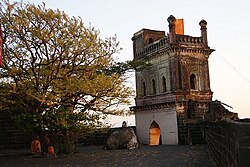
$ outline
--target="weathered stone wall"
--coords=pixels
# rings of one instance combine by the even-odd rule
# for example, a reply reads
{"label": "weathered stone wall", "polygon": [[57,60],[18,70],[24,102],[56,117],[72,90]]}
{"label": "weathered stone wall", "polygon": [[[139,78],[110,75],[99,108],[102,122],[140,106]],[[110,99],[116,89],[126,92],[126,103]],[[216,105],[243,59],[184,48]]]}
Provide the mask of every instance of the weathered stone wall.
{"label": "weathered stone wall", "polygon": [[208,129],[206,138],[209,149],[219,166],[232,166],[249,167],[250,165],[250,120],[246,121],[230,122],[224,121],[220,122],[210,123]]}
{"label": "weathered stone wall", "polygon": [[[121,127],[117,127],[117,128],[104,129],[100,129],[92,133],[80,135],[77,140],[77,144],[80,146],[84,146],[97,145],[105,145],[106,143],[106,142],[112,133],[117,130],[121,129]],[[136,130],[135,126],[130,127],[135,131],[136,131]]]}
{"label": "weathered stone wall", "polygon": [[98,131],[92,132],[94,133],[80,135],[77,140],[78,145],[81,146],[99,145],[105,145],[105,144],[109,137],[115,130],[120,129],[118,128],[115,128],[111,129],[102,129]]}
{"label": "weathered stone wall", "polygon": [[3,149],[12,149],[29,148],[30,146],[31,141],[33,140],[33,134],[29,132],[26,132],[16,128],[16,127],[13,120],[12,121],[13,114],[12,114],[8,112],[3,112],[3,110],[0,114],[0,150]]}
{"label": "weathered stone wall", "polygon": [[[4,112],[0,113],[0,150],[3,149],[15,149],[30,148],[30,145],[33,139],[34,135],[32,132],[26,132],[16,128],[14,121],[12,119],[13,115],[9,112]],[[77,144],[81,146],[96,145],[105,145],[107,140],[114,131],[119,129],[121,128],[112,128],[108,129],[101,129],[89,134],[83,134],[78,137],[78,142]],[[136,127],[132,127],[135,131]]]}
{"label": "weathered stone wall", "polygon": [[[169,66],[169,56],[167,53],[163,54],[148,60],[148,64],[149,62],[151,64],[150,68],[145,69],[139,72],[136,72],[136,96],[140,98],[140,97],[144,97],[144,99],[147,95],[148,97],[156,95],[160,95],[171,91],[171,84]],[[145,85],[145,89],[146,95],[142,92],[144,92],[142,84],[144,81]],[[163,84],[163,76],[165,79],[165,84]],[[155,83],[153,85],[153,79]]]}

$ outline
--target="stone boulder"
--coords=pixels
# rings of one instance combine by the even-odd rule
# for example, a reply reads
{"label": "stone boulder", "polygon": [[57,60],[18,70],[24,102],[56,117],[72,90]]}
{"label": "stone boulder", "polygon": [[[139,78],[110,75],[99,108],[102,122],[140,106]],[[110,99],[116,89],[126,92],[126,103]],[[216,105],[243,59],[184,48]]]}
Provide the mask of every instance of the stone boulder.
{"label": "stone boulder", "polygon": [[122,128],[113,132],[109,138],[106,143],[105,149],[113,150],[118,149],[132,149],[140,147],[138,142],[137,137],[133,129],[128,127],[122,127]]}

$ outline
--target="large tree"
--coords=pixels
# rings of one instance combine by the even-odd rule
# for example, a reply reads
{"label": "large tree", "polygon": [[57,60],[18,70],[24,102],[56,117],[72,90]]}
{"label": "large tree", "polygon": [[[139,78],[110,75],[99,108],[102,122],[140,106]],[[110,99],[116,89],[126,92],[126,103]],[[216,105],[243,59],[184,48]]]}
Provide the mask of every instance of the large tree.
{"label": "large tree", "polygon": [[105,114],[123,114],[118,105],[128,104],[132,90],[124,84],[126,77],[124,73],[127,69],[126,63],[117,64],[114,60],[114,56],[120,51],[116,37],[112,37],[104,39],[100,38],[99,31],[91,27],[86,27],[80,17],[70,17],[62,11],[49,9],[43,4],[36,6],[34,4],[12,3],[5,1],[1,3],[0,16],[1,25],[3,33],[3,65],[1,71],[1,82],[0,109],[19,112],[23,114],[22,119],[19,119],[22,124],[34,129],[41,130],[57,130],[61,128],[68,130],[74,125],[96,126],[101,122],[97,121]]}

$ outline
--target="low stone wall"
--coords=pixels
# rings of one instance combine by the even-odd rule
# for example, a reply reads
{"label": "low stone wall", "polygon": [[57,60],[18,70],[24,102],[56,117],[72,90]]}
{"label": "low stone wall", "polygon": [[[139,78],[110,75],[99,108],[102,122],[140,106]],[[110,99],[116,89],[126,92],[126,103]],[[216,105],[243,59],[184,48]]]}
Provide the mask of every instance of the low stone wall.
{"label": "low stone wall", "polygon": [[209,123],[209,125],[206,138],[207,141],[208,147],[218,165],[221,166],[236,167],[234,166],[246,167],[244,166],[249,167],[250,165],[250,120],[241,120],[237,121],[232,121],[230,122],[224,121],[212,123]]}
{"label": "low stone wall", "polygon": [[[1,112],[0,115],[0,150],[7,149],[17,149],[30,148],[31,143],[34,138],[34,134],[31,132],[26,132],[22,130],[16,128],[16,126],[13,119],[12,120],[13,114],[9,112]],[[107,140],[114,131],[119,129],[121,128],[111,128],[109,129],[99,129],[92,133],[80,135],[77,139],[77,145],[81,146],[96,145],[105,145]],[[135,130],[135,126],[131,127]]]}
{"label": "low stone wall", "polygon": [[[116,127],[118,128],[102,129],[96,130],[95,132],[87,134],[83,134],[79,136],[77,140],[77,144],[80,146],[84,146],[97,145],[105,145],[106,143],[106,142],[110,136],[113,132],[119,129],[121,129],[121,127]],[[134,132],[136,129],[136,127],[134,126],[130,127],[133,128]]]}
{"label": "low stone wall", "polygon": [[14,115],[9,112],[4,112],[3,110],[0,114],[0,150],[3,149],[13,149],[30,148],[30,144],[33,139],[33,134],[30,132],[26,132],[22,130],[16,128],[16,126],[12,117]]}

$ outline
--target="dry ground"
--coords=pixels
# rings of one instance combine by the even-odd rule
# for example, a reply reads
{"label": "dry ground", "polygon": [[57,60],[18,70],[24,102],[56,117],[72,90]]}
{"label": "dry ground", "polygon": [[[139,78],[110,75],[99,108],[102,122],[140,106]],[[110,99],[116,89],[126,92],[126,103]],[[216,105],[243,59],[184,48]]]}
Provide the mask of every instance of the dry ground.
{"label": "dry ground", "polygon": [[78,153],[67,154],[63,155],[58,155],[57,157],[51,156],[40,158],[35,158],[26,153],[30,150],[22,151],[15,151],[11,150],[5,151],[0,151],[0,166],[6,167],[11,166],[16,167],[27,167],[31,166],[38,167],[60,167],[58,166],[67,167],[119,167],[169,167],[214,167],[215,165],[211,158],[207,153],[205,145],[187,146],[169,146],[164,145],[160,146],[142,146],[141,148],[130,150],[103,150],[101,146],[97,146],[83,147],[78,149]]}

